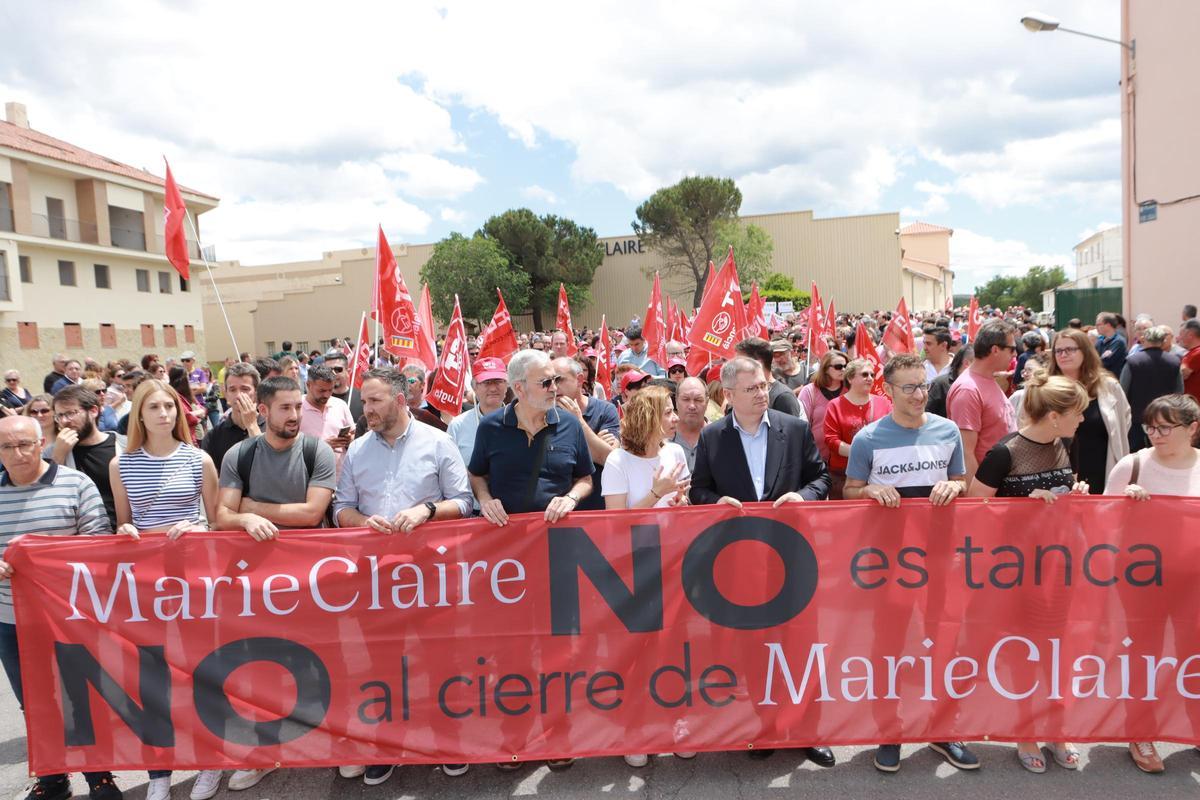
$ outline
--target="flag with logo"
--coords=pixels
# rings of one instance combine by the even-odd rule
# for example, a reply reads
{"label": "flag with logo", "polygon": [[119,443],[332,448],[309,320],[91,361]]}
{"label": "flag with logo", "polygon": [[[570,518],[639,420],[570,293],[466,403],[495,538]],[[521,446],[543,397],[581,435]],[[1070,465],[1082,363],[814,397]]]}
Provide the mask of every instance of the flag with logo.
{"label": "flag with logo", "polygon": [[511,317],[500,289],[497,288],[499,302],[492,319],[480,335],[478,357],[496,357],[501,359],[507,364],[518,348],[517,336],[512,325]]}
{"label": "flag with logo", "polygon": [[873,365],[875,379],[870,393],[881,396],[885,396],[884,390],[883,365],[879,357],[874,343],[864,323],[860,320],[857,325],[855,340],[855,347],[858,358],[865,359]]}
{"label": "flag with logo", "polygon": [[809,353],[812,360],[820,359],[829,349],[828,345],[823,336],[825,329],[826,316],[825,311],[815,280],[811,285],[811,296],[808,317]]}
{"label": "flag with logo", "polygon": [[606,315],[602,314],[601,324],[596,349],[597,358],[595,383],[602,388],[606,399],[612,398],[612,372],[610,339],[606,319]]}
{"label": "flag with logo", "polygon": [[557,327],[565,333],[567,338],[567,354],[574,357],[578,349],[575,337],[567,295],[564,284],[560,282],[557,306]]}
{"label": "flag with logo", "polygon": [[370,358],[372,341],[371,341],[365,312],[361,319],[360,330],[354,352],[354,360],[352,370],[352,386],[356,389],[361,389],[365,373],[370,370],[371,366]]}
{"label": "flag with logo", "polygon": [[418,334],[419,325],[415,305],[381,225],[378,232],[373,308],[372,316],[381,324],[384,349],[401,358],[413,358],[423,360]]}
{"label": "flag with logo", "polygon": [[898,306],[883,335],[882,342],[894,353],[916,353],[915,340],[905,299],[901,297]]}
{"label": "flag with logo", "polygon": [[728,257],[696,315],[688,339],[692,345],[713,355],[728,359],[736,355],[734,345],[743,338],[742,333],[746,326],[745,312],[732,247],[730,247]]}
{"label": "flag with logo", "polygon": [[456,416],[461,413],[463,396],[469,375],[467,340],[457,295],[455,295],[455,304],[442,351],[437,364],[437,372],[432,385],[427,394],[427,401],[430,406],[449,414]]}
{"label": "flag with logo", "polygon": [[656,271],[648,306],[641,331],[646,344],[646,351],[655,362],[665,369],[666,363],[666,350],[667,332],[665,322],[659,273]]}
{"label": "flag with logo", "polygon": [[190,264],[184,225],[186,220],[186,206],[183,200],[168,163],[167,162],[165,182],[164,217],[164,251],[167,258],[184,280],[189,280],[189,270]]}
{"label": "flag with logo", "polygon": [[983,313],[978,304],[977,298],[972,294],[970,301],[968,312],[968,340],[974,343],[979,329],[983,323]]}
{"label": "flag with logo", "polygon": [[763,321],[763,314],[765,307],[765,303],[760,296],[756,282],[752,282],[752,286],[746,306],[746,321],[745,337],[754,337],[765,338],[769,337],[769,331]]}

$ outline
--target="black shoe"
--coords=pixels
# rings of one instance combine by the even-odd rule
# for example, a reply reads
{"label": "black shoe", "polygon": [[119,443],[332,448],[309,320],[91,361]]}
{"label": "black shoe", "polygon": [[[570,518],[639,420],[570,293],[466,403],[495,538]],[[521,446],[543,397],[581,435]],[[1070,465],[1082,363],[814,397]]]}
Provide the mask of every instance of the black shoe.
{"label": "black shoe", "polygon": [[572,758],[565,759],[547,760],[546,763],[550,770],[555,771],[564,771],[570,769],[573,765],[576,759]]}
{"label": "black shoe", "polygon": [[748,757],[753,760],[764,760],[771,757],[775,751],[773,748],[769,749],[765,748],[763,749],[752,749],[747,751]]}
{"label": "black shoe", "polygon": [[90,800],[122,800],[123,796],[122,792],[116,785],[111,774],[108,774],[96,779],[95,781],[89,780],[89,796]]}
{"label": "black shoe", "polygon": [[835,766],[836,762],[836,758],[832,751],[829,747],[821,746],[803,748],[808,760],[821,767],[828,768]]}
{"label": "black shoe", "polygon": [[393,773],[394,769],[394,765],[375,765],[367,766],[363,778],[364,784],[373,786],[381,784],[387,781]]}
{"label": "black shoe", "polygon": [[69,779],[64,777],[46,781],[36,781],[24,800],[69,800],[72,796]]}
{"label": "black shoe", "polygon": [[974,770],[979,768],[980,764],[976,756],[961,742],[936,742],[928,744],[930,748],[946,759],[948,763],[959,769],[966,770]]}
{"label": "black shoe", "polygon": [[898,772],[900,768],[900,759],[901,749],[899,744],[886,744],[878,746],[874,759],[874,766],[879,770],[884,772],[893,773]]}

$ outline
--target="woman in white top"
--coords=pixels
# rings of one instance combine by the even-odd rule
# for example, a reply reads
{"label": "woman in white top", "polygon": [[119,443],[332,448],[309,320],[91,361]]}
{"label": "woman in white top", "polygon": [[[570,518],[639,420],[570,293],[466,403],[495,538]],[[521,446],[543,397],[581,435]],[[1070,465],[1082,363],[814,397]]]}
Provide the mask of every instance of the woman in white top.
{"label": "woman in white top", "polygon": [[[664,387],[650,386],[640,391],[625,407],[621,427],[622,449],[612,451],[605,463],[602,478],[602,490],[607,510],[687,505],[691,478],[684,452],[680,446],[667,440],[674,436],[678,419],[671,394]],[[648,763],[648,754],[630,754],[623,757],[630,766],[641,767]],[[677,752],[676,757],[694,758],[695,752]]]}
{"label": "woman in white top", "polygon": [[[205,520],[215,518],[218,490],[218,475],[209,455],[195,446],[179,394],[164,381],[147,379],[134,392],[129,418],[127,449],[110,463],[110,476],[118,524],[117,534],[127,534],[136,540],[145,531],[165,531],[172,541],[191,530],[208,530]],[[147,800],[167,800],[170,796],[171,771],[152,769],[146,795]],[[219,788],[220,771],[206,769],[197,776],[191,796],[199,799],[213,796]]]}
{"label": "woman in white top", "polygon": [[664,387],[648,387],[639,392],[626,406],[621,426],[622,449],[613,451],[606,460],[602,480],[602,491],[607,509],[666,507],[686,504],[691,481],[685,454],[680,446],[666,440],[674,436],[678,419],[670,393]]}
{"label": "woman in white top", "polygon": [[[1123,495],[1142,501],[1149,499],[1152,494],[1200,497],[1200,450],[1196,446],[1200,432],[1200,406],[1194,398],[1185,394],[1171,394],[1152,400],[1143,413],[1143,429],[1152,446],[1150,450],[1142,450],[1124,457],[1114,467],[1105,486],[1105,495]],[[1145,772],[1158,773],[1165,769],[1153,742],[1134,742],[1129,745],[1131,757],[1138,768]]]}

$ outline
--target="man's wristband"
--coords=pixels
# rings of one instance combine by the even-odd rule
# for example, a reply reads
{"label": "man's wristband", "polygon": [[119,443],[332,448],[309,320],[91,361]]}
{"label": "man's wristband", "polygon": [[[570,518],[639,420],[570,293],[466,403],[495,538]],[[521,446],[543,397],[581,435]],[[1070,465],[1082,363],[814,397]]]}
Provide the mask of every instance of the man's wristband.
{"label": "man's wristband", "polygon": [[574,505],[578,505],[579,500],[571,493],[567,493],[564,497],[571,500]]}

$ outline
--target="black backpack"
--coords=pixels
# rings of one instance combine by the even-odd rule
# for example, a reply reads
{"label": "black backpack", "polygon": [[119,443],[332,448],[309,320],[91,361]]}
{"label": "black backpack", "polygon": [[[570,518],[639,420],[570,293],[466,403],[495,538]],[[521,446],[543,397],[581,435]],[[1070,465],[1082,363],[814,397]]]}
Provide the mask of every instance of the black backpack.
{"label": "black backpack", "polygon": [[[250,497],[250,475],[257,448],[257,441],[263,437],[259,436],[244,440],[237,459],[237,473],[242,484],[242,497]],[[315,465],[318,440],[305,434],[300,434],[301,438],[303,459],[306,473],[306,492],[307,490],[307,483],[311,478]]]}

